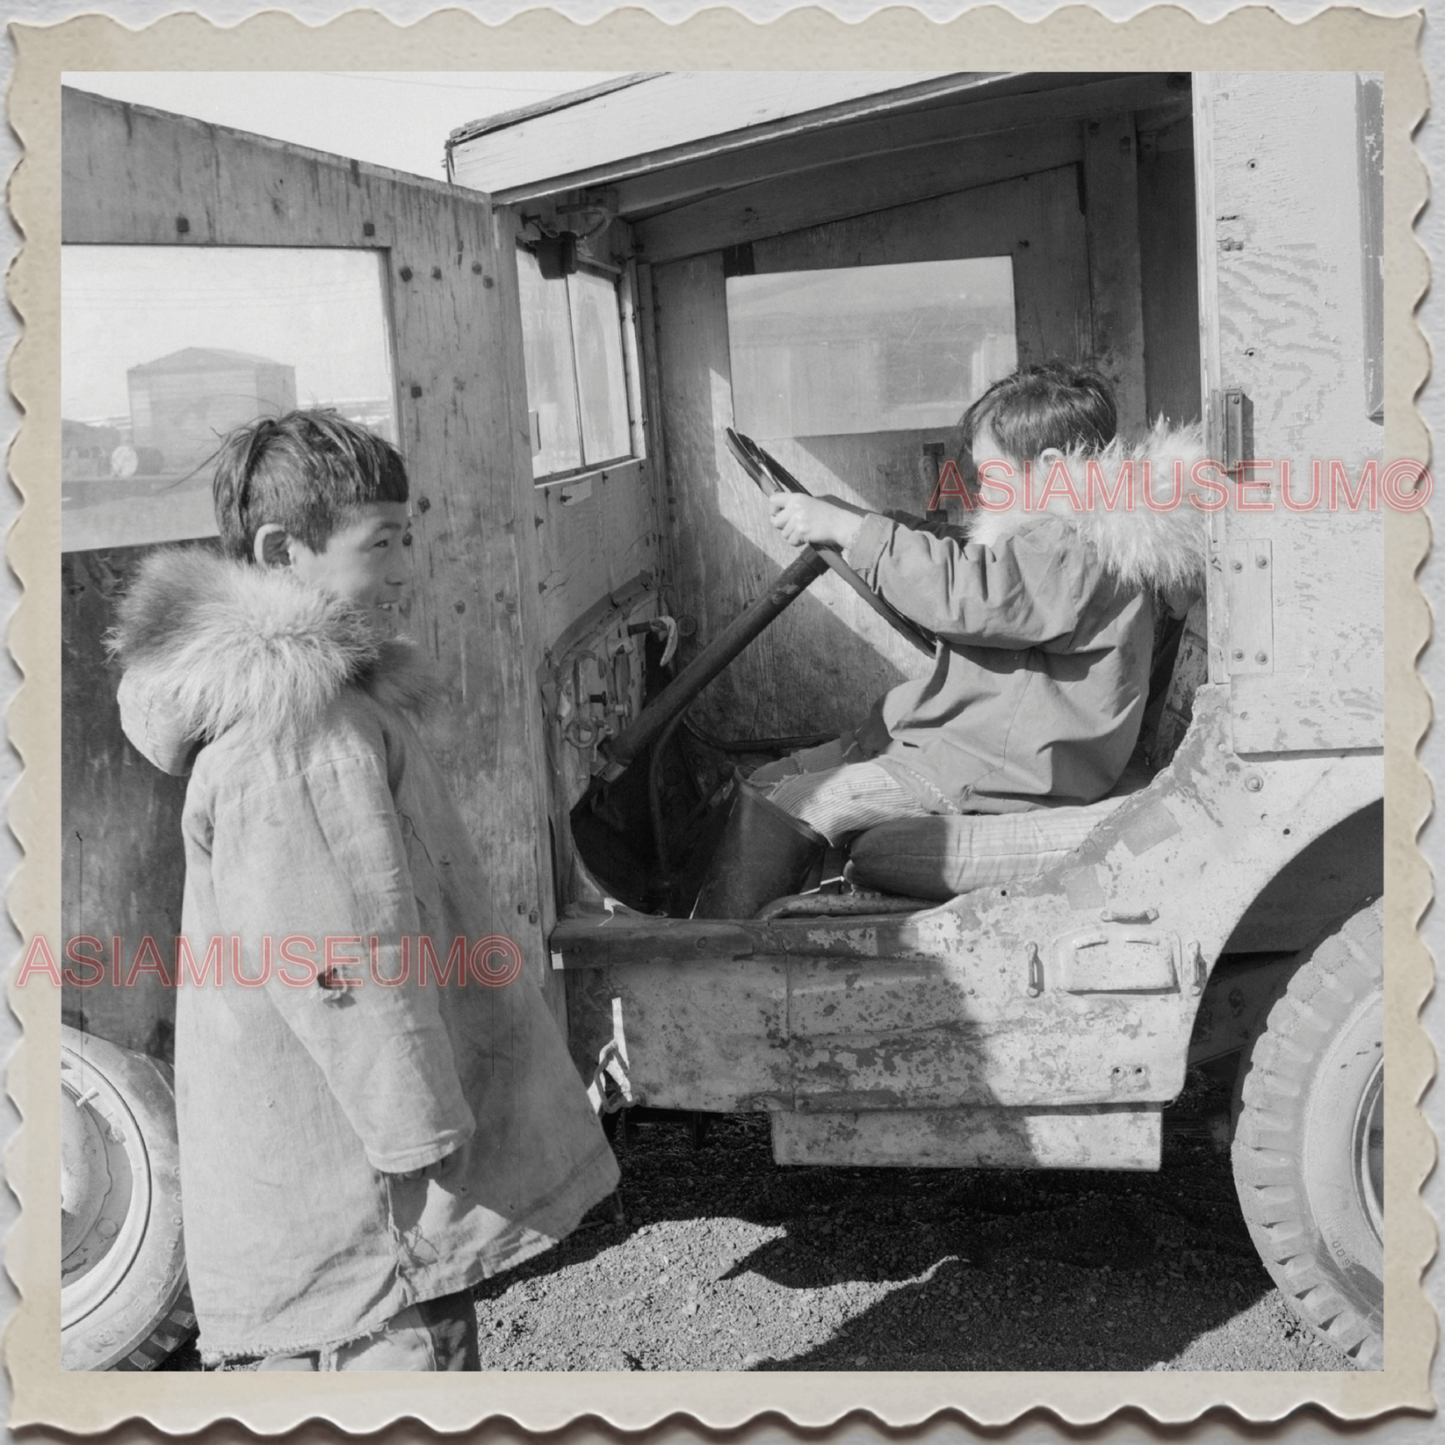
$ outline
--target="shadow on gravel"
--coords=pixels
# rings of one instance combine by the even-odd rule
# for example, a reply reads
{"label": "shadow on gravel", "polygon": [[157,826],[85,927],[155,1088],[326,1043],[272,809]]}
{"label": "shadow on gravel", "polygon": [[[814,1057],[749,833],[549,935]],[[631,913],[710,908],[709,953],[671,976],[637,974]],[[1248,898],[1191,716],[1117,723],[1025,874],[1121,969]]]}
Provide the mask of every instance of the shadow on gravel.
{"label": "shadow on gravel", "polygon": [[[1228,1157],[1213,1145],[1202,1117],[1222,1102],[1207,1081],[1195,1080],[1174,1114],[1160,1173],[788,1168],[773,1164],[766,1115],[727,1116],[715,1120],[702,1149],[675,1123],[641,1124],[617,1135],[626,1222],[617,1225],[609,1201],[556,1250],[478,1289],[481,1310],[519,1286],[616,1249],[626,1265],[618,1301],[647,1298],[660,1337],[653,1352],[644,1320],[635,1342],[647,1365],[619,1362],[621,1368],[728,1368],[705,1359],[668,1359],[669,1311],[687,1307],[677,1288],[745,1292],[750,1369],[1143,1370],[1173,1363],[1203,1369],[1345,1369],[1295,1325],[1277,1296],[1250,1330],[1217,1332],[1274,1294],[1238,1212]],[[656,1289],[635,1235],[642,1226],[706,1220],[714,1232],[751,1224],[783,1231],[718,1268],[670,1243],[672,1282]],[[1270,1359],[1248,1340],[1263,1333],[1279,1347]],[[752,1290],[750,1277],[774,1287]]]}
{"label": "shadow on gravel", "polygon": [[[1293,1319],[1259,1262],[1238,1211],[1228,1157],[1212,1145],[1206,1120],[1228,1097],[1197,1075],[1166,1121],[1164,1164],[1159,1173],[801,1168],[774,1165],[766,1115],[718,1116],[698,1149],[681,1121],[634,1123],[614,1139],[624,1178],[619,1197],[602,1203],[560,1246],[476,1288],[484,1368],[514,1370],[1142,1370],[1161,1367],[1212,1370],[1339,1370],[1349,1366]],[[200,1364],[193,1345],[161,1368],[194,1371]]]}

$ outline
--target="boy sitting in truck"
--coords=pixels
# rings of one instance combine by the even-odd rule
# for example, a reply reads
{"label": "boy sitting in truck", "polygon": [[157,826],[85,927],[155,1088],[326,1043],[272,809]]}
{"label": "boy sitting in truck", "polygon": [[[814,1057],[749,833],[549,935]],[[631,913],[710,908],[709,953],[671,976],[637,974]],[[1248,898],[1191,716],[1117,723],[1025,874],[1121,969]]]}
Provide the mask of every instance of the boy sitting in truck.
{"label": "boy sitting in truck", "polygon": [[[854,733],[758,769],[749,781],[773,803],[834,843],[889,819],[944,813],[995,813],[1100,799],[1116,784],[1134,748],[1146,700],[1156,613],[1161,597],[1178,614],[1203,578],[1206,515],[1174,489],[1174,462],[1190,465],[1201,453],[1198,431],[1157,428],[1141,447],[1127,453],[1116,440],[1117,408],[1109,383],[1093,370],[1056,361],[1022,368],[992,386],[970,406],[962,421],[963,450],[986,491],[975,504],[967,542],[934,534],[835,499],[783,493],[770,498],[773,524],[791,544],[830,543],[883,599],[939,637],[932,674],[891,689]],[[1109,488],[1129,456],[1136,462],[1136,492],[1113,508],[1096,504],[1086,485],[1086,460],[1097,460]],[[1064,462],[1084,506],[1075,508],[1066,486],[1048,484],[1058,462]],[[1177,498],[1172,510],[1144,498],[1141,461],[1151,461],[1151,498]],[[1026,463],[1032,474],[1031,496],[1022,483]]]}
{"label": "boy sitting in truck", "polygon": [[189,776],[183,818],[186,870],[181,926],[194,958],[240,949],[223,986],[178,988],[175,1042],[177,1119],[184,1181],[183,1217],[190,1287],[207,1358],[262,1357],[262,1370],[427,1370],[479,1368],[471,1285],[550,1246],[615,1187],[618,1171],[547,1005],[480,902],[487,897],[477,857],[447,785],[411,722],[437,692],[416,647],[390,636],[385,617],[405,588],[409,485],[400,455],[387,442],[330,412],[300,411],[242,428],[223,443],[212,488],[223,556],[201,546],[154,552],[123,601],[112,647],[125,669],[119,697],[127,736],[160,769]]}

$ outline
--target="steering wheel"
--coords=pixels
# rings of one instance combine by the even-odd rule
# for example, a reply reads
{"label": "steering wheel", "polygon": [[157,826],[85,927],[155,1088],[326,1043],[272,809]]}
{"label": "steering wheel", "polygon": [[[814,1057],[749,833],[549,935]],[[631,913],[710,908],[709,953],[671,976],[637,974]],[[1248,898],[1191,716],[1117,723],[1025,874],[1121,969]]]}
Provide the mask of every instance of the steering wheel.
{"label": "steering wheel", "polygon": [[[937,639],[932,634],[900,613],[875,593],[844,560],[835,547],[818,544],[805,549],[812,551],[877,614],[921,653],[933,658]],[[785,491],[807,496],[811,495],[787,469],[751,438],[729,428],[724,432],[727,445],[737,461],[766,495]]]}

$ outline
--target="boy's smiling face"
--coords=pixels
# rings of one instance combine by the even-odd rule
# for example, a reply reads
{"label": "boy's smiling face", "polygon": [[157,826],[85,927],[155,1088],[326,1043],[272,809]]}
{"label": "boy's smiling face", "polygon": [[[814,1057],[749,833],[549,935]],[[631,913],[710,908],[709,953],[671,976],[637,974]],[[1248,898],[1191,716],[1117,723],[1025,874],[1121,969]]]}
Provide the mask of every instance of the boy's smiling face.
{"label": "boy's smiling face", "polygon": [[285,539],[290,568],[298,578],[335,597],[370,611],[399,602],[406,585],[405,543],[409,540],[408,505],[403,502],[374,502],[361,505],[350,512],[347,520],[335,528],[323,550],[314,551],[293,537]]}

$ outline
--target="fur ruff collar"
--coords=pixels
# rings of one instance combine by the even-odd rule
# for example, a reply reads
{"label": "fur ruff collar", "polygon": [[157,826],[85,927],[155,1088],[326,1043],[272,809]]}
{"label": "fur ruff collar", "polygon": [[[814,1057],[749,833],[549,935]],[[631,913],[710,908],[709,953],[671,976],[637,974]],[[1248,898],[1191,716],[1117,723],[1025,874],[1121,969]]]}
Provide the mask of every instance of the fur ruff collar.
{"label": "fur ruff collar", "polygon": [[[439,692],[425,659],[411,642],[386,638],[363,612],[301,583],[288,572],[221,558],[205,547],[159,549],[146,558],[118,608],[117,624],[107,638],[108,651],[125,668],[124,688],[143,700],[147,733],[165,732],[170,751],[184,739],[192,746],[238,728],[269,738],[310,726],[346,686],[359,686],[383,705],[418,714]],[[157,737],[133,740],[154,758]]]}
{"label": "fur ruff collar", "polygon": [[[1217,502],[1217,495],[1195,485],[1190,470],[1205,454],[1200,427],[1174,428],[1161,421],[1138,443],[1130,446],[1117,439],[1100,454],[1070,453],[1064,460],[1083,508],[1076,508],[1060,477],[1049,487],[1050,469],[1035,465],[1032,490],[1035,498],[1048,494],[1042,505],[1025,511],[1021,495],[1017,506],[1006,511],[980,508],[972,514],[968,540],[992,547],[1034,525],[1041,515],[1059,516],[1072,525],[1107,570],[1127,586],[1177,593],[1202,586],[1207,553],[1208,515],[1189,499]],[[1111,490],[1125,462],[1134,463],[1133,506],[1121,499],[1113,511],[1100,504],[1089,510],[1088,463],[1098,463],[1106,486]],[[1182,465],[1183,485],[1177,506],[1161,509],[1174,495],[1176,462]],[[1145,503],[1143,463],[1150,463],[1150,495],[1160,500],[1158,509]],[[1021,492],[1021,482],[1012,483]]]}

